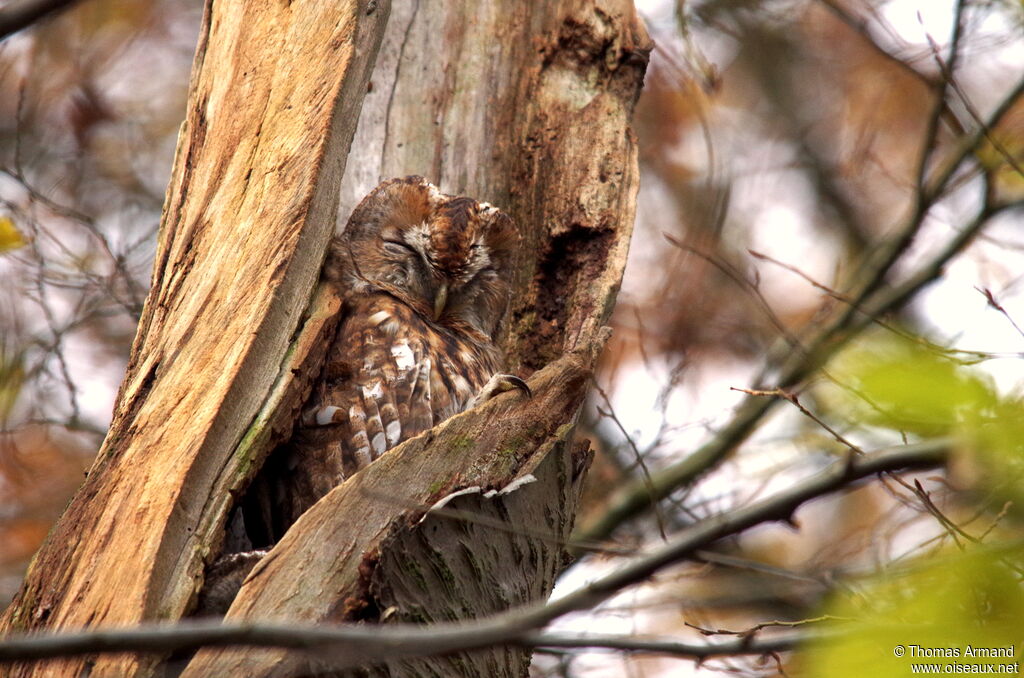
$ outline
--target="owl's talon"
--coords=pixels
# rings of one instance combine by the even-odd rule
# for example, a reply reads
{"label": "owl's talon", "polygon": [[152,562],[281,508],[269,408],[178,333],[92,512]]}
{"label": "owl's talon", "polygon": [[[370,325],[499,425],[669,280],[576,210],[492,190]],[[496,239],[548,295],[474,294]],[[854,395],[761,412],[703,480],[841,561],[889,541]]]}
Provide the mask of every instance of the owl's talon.
{"label": "owl's talon", "polygon": [[506,391],[517,389],[525,393],[527,397],[532,398],[532,391],[526,382],[517,376],[506,374],[501,374],[495,375],[501,379],[504,386],[501,390]]}
{"label": "owl's talon", "polygon": [[497,373],[493,375],[471,402],[469,406],[474,406],[488,401],[494,397],[502,393],[513,390],[519,390],[526,394],[527,397],[532,397],[532,392],[527,383],[522,379],[514,375]]}

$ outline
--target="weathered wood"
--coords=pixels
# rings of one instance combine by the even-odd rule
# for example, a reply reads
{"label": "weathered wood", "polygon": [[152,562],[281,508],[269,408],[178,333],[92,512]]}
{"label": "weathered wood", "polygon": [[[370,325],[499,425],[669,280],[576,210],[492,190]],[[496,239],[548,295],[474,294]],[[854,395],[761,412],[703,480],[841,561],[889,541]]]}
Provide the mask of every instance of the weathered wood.
{"label": "weathered wood", "polygon": [[[546,597],[561,566],[562,543],[569,529],[587,455],[571,455],[569,435],[590,378],[589,357],[571,354],[537,373],[530,381],[535,397],[528,399],[518,392],[505,394],[399,446],[338,487],[307,511],[251,573],[226,618],[235,619],[330,621],[450,621],[485,612],[497,612],[522,602]],[[207,650],[198,654],[181,678],[215,675],[275,676],[315,674],[328,667],[279,651]],[[443,660],[434,671],[424,671],[420,662],[407,663],[419,669],[399,675],[505,675],[505,649],[480,651],[463,660],[471,669],[454,672]],[[501,495],[485,498],[478,492],[459,497],[421,522],[425,509],[454,490],[476,487],[482,492],[505,489],[513,479],[531,474],[539,479]],[[517,672],[525,669],[523,652],[515,649]],[[553,501],[566,506],[551,511]]]}
{"label": "weathered wood", "polygon": [[342,183],[341,213],[344,217],[381,178],[419,173],[446,191],[492,202],[513,216],[524,238],[509,333],[504,342],[511,368],[528,372],[542,366],[576,345],[585,346],[608,319],[621,278],[633,225],[638,177],[636,143],[629,126],[652,44],[630,0],[552,0],[548,2],[499,1],[482,3],[465,0],[441,3],[411,2],[394,7],[353,143],[362,161],[350,164]]}
{"label": "weathered wood", "polygon": [[[503,342],[511,369],[525,375],[575,349],[580,351],[534,376],[546,384],[532,403],[504,395],[497,404],[462,415],[443,427],[390,452],[310,509],[247,580],[227,617],[233,620],[280,619],[421,622],[471,618],[547,597],[551,590],[575,510],[582,474],[566,472],[584,463],[568,453],[566,444],[585,393],[571,378],[563,385],[551,377],[573,360],[572,374],[592,371],[625,264],[634,215],[638,173],[635,142],[628,127],[650,44],[629,1],[525,3],[511,1],[491,3],[410,3],[394,9],[353,145],[364,160],[351,166],[342,185],[342,216],[382,178],[418,172],[448,191],[494,202],[512,215],[524,237],[510,324]],[[530,653],[517,648],[500,648],[449,657],[386,663],[365,670],[380,676],[524,676]],[[185,675],[306,675],[331,666],[276,652],[209,650],[197,655]],[[448,491],[475,486],[496,488],[529,471],[539,480],[495,501],[472,495],[455,499],[452,506],[476,517],[459,520],[430,516],[418,524],[424,506]],[[531,441],[533,450],[510,465],[496,437]],[[480,515],[500,518],[505,529],[483,528]]]}
{"label": "weathered wood", "polygon": [[[266,2],[211,1],[204,16],[193,72],[187,117],[180,135],[173,176],[167,194],[153,278],[110,430],[89,476],[33,562],[22,590],[1,621],[6,630],[122,625],[149,619],[178,619],[194,597],[206,558],[221,536],[232,492],[239,491],[259,460],[234,452],[245,434],[256,436],[269,397],[295,400],[295,394],[274,390],[282,367],[302,346],[290,346],[313,289],[336,214],[338,188],[362,99],[389,9],[384,0]],[[121,655],[13,668],[13,675],[64,675],[123,676],[147,673],[153,661]]]}
{"label": "weathered wood", "polygon": [[[348,163],[340,216],[383,177],[420,173],[448,191],[491,201],[512,214],[523,236],[511,321],[503,341],[511,369],[524,375],[558,360],[532,378],[539,395],[531,402],[507,394],[390,453],[334,491],[308,513],[250,576],[229,614],[235,618],[378,619],[382,622],[474,617],[548,595],[571,523],[584,460],[567,445],[624,268],[634,214],[638,172],[630,120],[645,68],[648,40],[629,0],[463,2],[402,4],[392,18],[357,133],[358,162]],[[334,296],[318,295],[304,330],[295,336],[334,220],[336,185],[386,8],[383,2],[256,4],[214,1],[205,20],[154,272],[154,280],[110,434],[87,483],[37,558],[22,593],[5,617],[6,627],[25,630],[179,617],[193,599],[205,562],[217,551],[227,510],[297,406],[316,361],[308,357],[329,330]],[[443,659],[375,666],[379,675],[523,675],[529,655],[521,650],[490,650]],[[529,471],[538,479],[500,499],[458,498],[452,506],[501,519],[510,527],[499,536],[483,523],[430,515],[421,523],[408,523],[431,498],[464,486],[498,487]],[[285,675],[303,666],[278,654],[250,653],[252,675]],[[151,663],[122,657],[99,660],[92,675],[145,674]],[[203,652],[187,670],[193,675],[246,675],[219,671],[232,653]],[[446,587],[401,574],[409,561],[453,574]],[[463,567],[455,568],[450,545],[467,545],[469,533],[481,535]],[[70,660],[59,667],[76,676],[84,662]]]}

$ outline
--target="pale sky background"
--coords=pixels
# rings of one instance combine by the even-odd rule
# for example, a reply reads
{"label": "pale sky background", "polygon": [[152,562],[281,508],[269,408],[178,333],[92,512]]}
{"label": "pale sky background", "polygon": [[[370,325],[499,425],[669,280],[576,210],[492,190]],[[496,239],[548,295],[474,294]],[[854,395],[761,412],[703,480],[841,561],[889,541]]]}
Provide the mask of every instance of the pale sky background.
{"label": "pale sky background", "polygon": [[[1004,316],[987,306],[984,296],[974,287],[981,282],[996,292],[1007,291],[999,300],[1018,323],[1024,325],[1024,295],[1019,294],[1024,230],[1015,214],[1001,216],[984,233],[1002,241],[998,246],[981,239],[947,269],[945,277],[921,294],[914,308],[952,347],[1006,353],[1006,358],[987,361],[980,366],[1004,393],[1019,392],[1024,381],[1024,337]],[[774,167],[766,173],[757,172],[758,150],[745,152],[743,161],[752,165],[744,178],[735,179],[730,210],[751,225],[753,249],[793,265],[817,280],[830,281],[835,252],[822,247],[820,232],[804,221],[805,187]],[[726,422],[741,395],[729,387],[749,387],[760,363],[703,364],[689,367],[684,384],[673,393],[667,412],[679,432],[669,447],[672,453],[694,449],[708,438],[707,427]],[[744,448],[749,453],[762,445],[772,448],[772,455],[749,454],[746,461],[718,470],[700,489],[709,496],[726,494],[740,475],[770,473],[773,479],[760,489],[765,495],[808,473],[798,448],[773,440],[787,428],[786,418],[800,417],[793,411],[780,411]],[[620,366],[611,399],[618,417],[642,449],[662,424],[662,413],[655,405],[656,396],[668,377],[669,366],[654,359],[647,365]],[[637,226],[619,300],[642,298],[650,286],[650,270],[664,241],[660,236],[659,215],[671,214],[657,184],[642,179]],[[952,29],[953,0],[891,0],[880,12],[903,43],[927,54],[929,35],[944,46]],[[961,66],[972,75],[961,80],[986,89],[966,93],[985,115],[1024,69],[1024,39],[986,52],[984,61],[965,59]],[[648,622],[652,632],[664,627],[652,612],[639,615],[578,615],[555,624],[556,629],[581,633],[643,633]],[[976,204],[977,197],[963,195],[936,208],[908,260],[945,241],[951,231]],[[768,264],[759,264],[761,290],[769,301],[804,299],[810,307],[819,303],[818,293],[799,277]],[[621,656],[596,650],[572,664],[586,678],[618,678],[626,674]],[[673,1],[639,0],[636,4],[649,23],[656,42],[673,37]],[[696,669],[692,660],[664,659],[645,666],[644,677],[725,675],[710,669]],[[555,598],[613,569],[614,561],[573,568],[560,579]],[[732,55],[729,44],[702,44],[700,34],[694,36],[703,52],[722,72]],[[652,586],[630,589],[609,604],[623,605],[658,593]],[[691,161],[703,157],[704,141],[685,138],[678,152]],[[1005,36],[1009,27],[989,19],[980,30]],[[744,192],[744,181],[778,184]],[[732,130],[720,120],[714,123],[726,138]],[[1006,241],[1020,244],[1022,249],[1005,247]],[[914,544],[930,535],[913,535]]]}

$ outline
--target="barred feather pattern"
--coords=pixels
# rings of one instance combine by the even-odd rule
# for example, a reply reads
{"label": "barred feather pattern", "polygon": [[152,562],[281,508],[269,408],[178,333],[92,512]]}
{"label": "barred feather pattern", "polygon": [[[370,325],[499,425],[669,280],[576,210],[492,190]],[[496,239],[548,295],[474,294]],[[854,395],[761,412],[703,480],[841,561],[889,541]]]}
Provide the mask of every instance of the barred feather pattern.
{"label": "barred feather pattern", "polygon": [[350,314],[342,323],[327,360],[323,379],[319,382],[305,412],[299,453],[307,458],[315,456],[341,461],[341,473],[334,467],[338,480],[362,468],[401,442],[427,430],[464,409],[499,368],[498,350],[487,339],[468,328],[458,334],[432,325],[406,305],[398,303],[389,294],[369,294],[355,300]]}
{"label": "barred feather pattern", "polygon": [[400,443],[425,431],[466,408],[501,366],[501,357],[496,345],[509,301],[511,272],[519,237],[510,218],[495,207],[469,198],[446,195],[419,176],[384,181],[356,207],[342,235],[333,238],[324,270],[324,279],[338,286],[344,300],[341,321],[293,438],[272,454],[258,481],[264,484],[262,504],[246,510],[246,525],[256,518],[274,526],[263,541],[271,544],[301,513],[340,482]]}

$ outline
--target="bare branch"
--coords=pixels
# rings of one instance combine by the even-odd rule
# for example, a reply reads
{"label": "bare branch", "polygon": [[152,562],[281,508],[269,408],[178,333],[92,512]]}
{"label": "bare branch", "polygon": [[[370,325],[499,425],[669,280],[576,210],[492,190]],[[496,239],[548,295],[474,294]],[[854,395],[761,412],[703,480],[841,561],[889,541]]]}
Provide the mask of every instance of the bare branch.
{"label": "bare branch", "polygon": [[788,651],[815,638],[819,634],[788,634],[766,638],[746,637],[712,643],[690,643],[668,638],[650,638],[615,635],[575,635],[559,633],[524,634],[520,642],[539,649],[548,648],[597,648],[621,650],[633,653],[660,654],[692,659],[701,659],[724,656],[757,655]]}
{"label": "bare branch", "polygon": [[779,388],[768,390],[758,390],[733,387],[731,389],[748,395],[764,397],[777,397],[785,399],[791,403],[804,415],[813,421],[826,431],[838,442],[857,454],[864,454],[862,449],[844,437],[800,403],[798,394]]}
{"label": "bare branch", "polygon": [[880,44],[871,32],[866,19],[851,14],[836,0],[817,0],[823,5],[835,16],[858,34],[876,54],[905,72],[929,88],[935,87],[937,81],[930,76],[918,70],[906,61],[891,53]]}
{"label": "bare branch", "polygon": [[950,43],[949,54],[945,61],[936,53],[934,57],[943,76],[938,81],[935,93],[937,98],[928,120],[917,171],[917,185],[921,189],[918,194],[919,199],[925,196],[924,188],[929,164],[937,145],[938,135],[943,114],[947,109],[946,95],[954,76],[960,55],[960,47],[964,26],[964,11],[966,3],[962,0],[958,0],[955,9],[953,33]]}
{"label": "bare branch", "polygon": [[30,26],[37,21],[49,15],[71,6],[77,0],[24,0],[20,2],[16,2],[0,10],[0,41],[13,34]]}
{"label": "bare branch", "polygon": [[701,251],[680,241],[668,233],[662,233],[663,237],[671,244],[681,250],[697,256],[711,264],[742,289],[749,293],[765,316],[789,345],[798,349],[800,345],[798,338],[792,335],[776,314],[756,283],[747,280],[741,272],[727,262],[719,258]]}
{"label": "bare branch", "polygon": [[570,612],[591,608],[627,587],[643,581],[665,567],[697,555],[700,550],[721,539],[766,522],[791,520],[793,512],[806,502],[883,471],[928,468],[944,463],[951,443],[943,438],[928,442],[889,449],[833,464],[829,469],[765,500],[712,517],[680,532],[667,543],[554,602],[522,607],[465,624],[449,623],[427,626],[404,624],[377,626],[353,625],[304,629],[260,624],[230,626],[217,623],[200,623],[166,627],[141,627],[131,630],[104,631],[7,637],[0,645],[0,661],[48,658],[96,652],[165,652],[211,646],[245,645],[310,650],[330,650],[332,660],[348,666],[399,656],[420,656],[515,643],[555,645],[529,633]]}
{"label": "bare branch", "polygon": [[[803,350],[789,352],[773,372],[776,388],[787,388],[801,381],[827,361],[838,349],[881,316],[897,309],[911,299],[917,292],[940,276],[946,264],[966,248],[996,213],[1017,207],[1017,203],[1002,205],[985,204],[968,224],[935,255],[899,285],[883,290],[879,288],[920,229],[929,210],[942,195],[961,166],[972,156],[986,136],[986,129],[997,125],[1024,93],[1024,78],[1005,97],[989,117],[987,124],[962,138],[958,147],[920,191],[921,195],[913,211],[890,242],[878,250],[862,267],[857,291],[850,296],[849,306],[802,344]],[[606,511],[584,527],[574,539],[585,542],[606,539],[617,526],[647,510],[653,502],[660,500],[699,477],[742,444],[777,401],[748,395],[739,405],[733,417],[716,436],[684,459],[651,475],[652,492],[645,483],[635,482],[621,488]]]}
{"label": "bare branch", "polygon": [[[430,632],[412,629],[400,631],[386,630],[365,626],[303,626],[275,624],[223,625],[218,622],[189,622],[175,625],[151,625],[138,628],[35,636],[6,641],[0,644],[0,661],[36,660],[96,652],[141,652],[164,653],[203,647],[229,646],[268,647],[335,654],[357,652],[370,646],[373,650],[365,653],[384,657],[399,643],[423,644]],[[583,635],[543,632],[521,634],[508,639],[508,644],[539,648],[600,648],[669,655],[697,659],[719,656],[754,655],[790,650],[820,635],[807,633],[779,635],[764,639],[749,635],[730,640],[707,643],[686,642],[668,638],[650,638],[620,635]]]}

